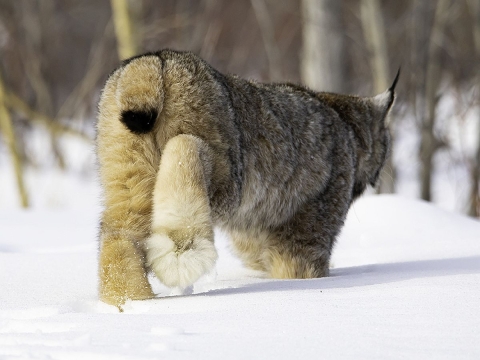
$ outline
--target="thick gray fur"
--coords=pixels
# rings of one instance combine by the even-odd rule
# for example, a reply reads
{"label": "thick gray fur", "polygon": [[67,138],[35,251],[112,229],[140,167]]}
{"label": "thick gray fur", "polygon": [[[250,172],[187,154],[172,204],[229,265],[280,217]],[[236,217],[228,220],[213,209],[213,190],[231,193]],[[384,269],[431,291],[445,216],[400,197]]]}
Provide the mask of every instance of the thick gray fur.
{"label": "thick gray fur", "polygon": [[[149,122],[145,132],[139,122],[131,134],[142,141],[151,141],[158,154],[151,168],[156,168],[161,158],[162,150],[170,139],[182,134],[190,135],[201,140],[207,149],[204,156],[212,174],[206,184],[213,225],[221,227],[231,234],[236,251],[248,266],[265,271],[274,277],[319,277],[328,275],[329,261],[336,238],[342,228],[350,206],[364,191],[367,185],[375,185],[390,150],[390,137],[386,120],[394,99],[394,86],[376,97],[363,97],[313,91],[302,86],[291,84],[266,84],[222,74],[193,53],[163,50],[126,60],[113,76],[121,76],[122,69],[150,57],[157,57],[161,62],[160,76],[163,80],[163,101],[154,109],[137,104],[130,108],[118,109],[118,115],[128,111],[138,112],[140,122],[143,114],[158,114],[153,125]],[[127,119],[118,118],[127,133],[133,117]],[[100,157],[100,166],[108,166]],[[99,137],[108,136],[99,131]]]}

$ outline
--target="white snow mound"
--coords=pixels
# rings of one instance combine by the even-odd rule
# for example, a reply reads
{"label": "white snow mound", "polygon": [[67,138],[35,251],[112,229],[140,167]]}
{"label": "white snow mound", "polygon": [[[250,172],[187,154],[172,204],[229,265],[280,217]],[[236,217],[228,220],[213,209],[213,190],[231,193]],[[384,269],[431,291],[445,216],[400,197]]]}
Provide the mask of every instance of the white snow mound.
{"label": "white snow mound", "polygon": [[164,358],[187,359],[377,359],[392,358],[479,359],[480,352],[480,223],[462,216],[444,211],[426,203],[393,196],[370,196],[358,200],[352,208],[333,255],[331,277],[321,279],[280,281],[262,278],[258,273],[245,269],[227,250],[227,240],[223,234],[217,232],[216,243],[219,254],[216,271],[196,282],[191,295],[172,296],[171,291],[152,279],[158,299],[127,303],[124,314],[97,300],[97,245],[96,241],[98,210],[52,212],[0,210],[0,359],[153,359]]}

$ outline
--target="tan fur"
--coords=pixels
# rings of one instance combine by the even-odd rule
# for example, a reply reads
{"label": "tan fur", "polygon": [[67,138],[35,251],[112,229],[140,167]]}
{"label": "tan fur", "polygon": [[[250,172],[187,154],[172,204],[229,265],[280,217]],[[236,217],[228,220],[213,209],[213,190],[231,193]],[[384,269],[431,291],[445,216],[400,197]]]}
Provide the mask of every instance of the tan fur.
{"label": "tan fur", "polygon": [[152,297],[153,293],[147,280],[142,243],[150,233],[150,220],[152,204],[151,197],[158,165],[160,159],[154,141],[149,137],[139,137],[125,130],[124,126],[117,120],[121,110],[117,101],[119,97],[117,83],[121,71],[117,71],[108,81],[104,89],[99,107],[100,108],[97,139],[97,153],[100,164],[100,178],[104,188],[104,202],[105,210],[102,216],[100,243],[100,298],[104,301],[115,305],[124,303],[126,299],[141,299]]}
{"label": "tan fur", "polygon": [[143,110],[145,107],[157,109],[159,113],[162,108],[164,99],[163,92],[163,78],[161,75],[161,63],[159,59],[155,57],[150,57],[141,61],[135,61],[134,66],[127,66],[119,70],[115,96],[116,103],[119,110]]}
{"label": "tan fur", "polygon": [[[175,136],[173,124],[184,121],[184,117],[179,118],[174,109],[184,107],[189,95],[182,88],[170,83],[166,95],[169,101],[164,110],[160,105],[164,95],[162,86],[148,86],[158,78],[158,59],[149,57],[146,61],[133,60],[128,66],[119,69],[110,77],[104,88],[99,106],[99,116],[97,134],[97,153],[100,165],[100,176],[104,189],[104,202],[105,210],[102,216],[102,224],[100,239],[100,298],[105,302],[116,305],[124,303],[126,299],[143,299],[153,296],[146,274],[149,267],[168,286],[186,287],[212,268],[217,257],[213,242],[213,233],[211,217],[206,191],[213,170],[207,158],[211,155],[214,159],[218,154],[208,154],[205,146],[196,136]],[[118,121],[122,111],[133,108],[138,109],[137,104],[147,104],[163,111],[162,117],[169,116],[170,122],[160,121],[159,140],[149,135],[137,135],[127,131],[122,123]],[[215,169],[215,176],[220,178],[228,167]],[[172,78],[185,75],[175,73],[179,69],[172,69]],[[164,149],[159,149],[157,144],[166,144]],[[160,150],[163,154],[160,165]],[[188,118],[188,111],[182,115]],[[122,234],[119,241],[117,234]],[[168,267],[170,271],[162,271]],[[126,244],[130,244],[128,251]]]}
{"label": "tan fur", "polygon": [[[297,257],[292,257],[288,251],[282,252],[282,247],[275,244],[274,234],[264,231],[260,233],[250,233],[245,232],[231,231],[230,236],[234,246],[234,250],[247,267],[257,270],[266,272],[270,277],[281,279],[306,278],[318,277],[315,270],[307,260]],[[325,272],[322,276],[328,275],[328,267]]]}
{"label": "tan fur", "polygon": [[233,249],[246,266],[256,270],[267,272],[268,266],[265,261],[265,253],[269,246],[268,237],[268,232],[264,232],[260,234],[256,233],[251,233],[236,231],[230,231],[229,234],[234,246]]}
{"label": "tan fur", "polygon": [[213,232],[207,188],[211,173],[210,160],[202,140],[189,135],[179,135],[169,140],[163,152],[154,192],[154,199],[152,225],[153,234],[147,241],[146,247],[148,264],[163,283],[168,286],[186,287],[190,285],[213,267],[217,258],[217,254],[213,244]]}
{"label": "tan fur", "polygon": [[[110,234],[102,238],[100,265],[100,273],[101,290],[100,295],[101,299],[109,303],[117,305],[122,304],[129,299],[144,299],[151,298],[153,295],[144,266],[145,259],[140,250],[136,248],[133,242],[121,234],[116,235]],[[115,282],[110,280],[115,278]]]}
{"label": "tan fur", "polygon": [[[312,265],[303,259],[298,257],[294,257],[288,253],[280,253],[277,249],[273,248],[268,251],[269,271],[271,277],[281,279],[304,279],[308,278],[319,277]],[[321,276],[328,276],[328,272],[321,274]]]}

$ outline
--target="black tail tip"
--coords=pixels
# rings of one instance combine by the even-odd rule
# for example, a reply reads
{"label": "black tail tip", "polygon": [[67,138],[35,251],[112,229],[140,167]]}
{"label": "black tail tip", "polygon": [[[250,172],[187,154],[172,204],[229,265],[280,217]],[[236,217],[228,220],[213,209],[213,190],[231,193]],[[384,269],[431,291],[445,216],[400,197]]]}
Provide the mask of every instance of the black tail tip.
{"label": "black tail tip", "polygon": [[149,133],[153,129],[158,113],[156,110],[142,111],[135,111],[129,110],[121,112],[121,122],[132,132],[136,134],[144,134]]}

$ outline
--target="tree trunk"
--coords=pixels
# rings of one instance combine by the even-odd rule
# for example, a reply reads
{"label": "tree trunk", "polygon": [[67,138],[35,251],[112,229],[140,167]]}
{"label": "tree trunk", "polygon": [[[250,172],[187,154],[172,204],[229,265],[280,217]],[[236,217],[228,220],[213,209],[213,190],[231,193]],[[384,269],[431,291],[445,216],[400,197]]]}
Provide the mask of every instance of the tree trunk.
{"label": "tree trunk", "polygon": [[431,33],[428,51],[428,59],[425,86],[425,113],[421,129],[420,161],[421,167],[421,198],[428,201],[432,200],[432,193],[431,189],[433,168],[433,157],[438,147],[438,142],[434,135],[435,114],[436,102],[436,95],[441,74],[441,70],[439,62],[439,52],[443,39],[443,33],[447,18],[446,13],[451,0],[438,0],[436,7],[434,21]]}
{"label": "tree trunk", "polygon": [[138,53],[138,46],[134,26],[134,21],[132,20],[131,11],[129,8],[129,0],[111,0],[112,15],[114,22],[115,31],[116,35],[118,52],[120,60],[126,59],[135,55]]}
{"label": "tree trunk", "polygon": [[344,46],[343,35],[341,29],[341,2],[336,0],[302,0],[302,10],[303,28],[302,33],[303,39],[303,43],[301,63],[301,73],[303,82],[308,86],[318,91],[344,92]]}
{"label": "tree trunk", "polygon": [[[389,71],[387,49],[387,44],[385,36],[385,29],[379,0],[362,0],[361,5],[361,19],[366,43],[368,48],[374,86],[374,92],[377,94],[386,91],[389,85]],[[387,160],[385,166],[380,175],[379,184],[377,190],[378,193],[394,193],[395,189],[395,171],[393,163],[393,148],[391,154]],[[392,144],[393,142],[393,131],[391,131],[392,135]]]}
{"label": "tree trunk", "polygon": [[28,208],[28,198],[23,178],[22,163],[18,151],[15,135],[11,118],[5,104],[5,89],[3,84],[3,80],[0,74],[0,129],[3,134],[5,142],[9,149],[15,173],[22,208]]}
{"label": "tree trunk", "polygon": [[257,21],[259,25],[269,65],[269,81],[278,81],[282,80],[281,75],[281,61],[280,55],[275,38],[275,28],[265,3],[264,0],[251,0],[251,4],[253,8]]}
{"label": "tree trunk", "polygon": [[[479,189],[480,183],[480,125],[478,128],[479,132],[477,142],[477,148],[476,155],[472,162],[472,185],[471,189],[469,215],[476,217],[480,217],[480,193]],[[474,20],[473,22],[474,26],[473,30],[474,36],[477,63],[477,77],[476,81],[477,89],[477,95],[480,101],[480,28],[480,3],[476,0],[470,0],[470,4]],[[480,122],[480,111],[479,113],[479,124]]]}
{"label": "tree trunk", "polygon": [[479,189],[480,179],[480,133],[477,147],[478,146],[475,158],[473,162],[472,177],[472,183],[470,201],[469,215],[475,217],[480,217],[480,193]]}

